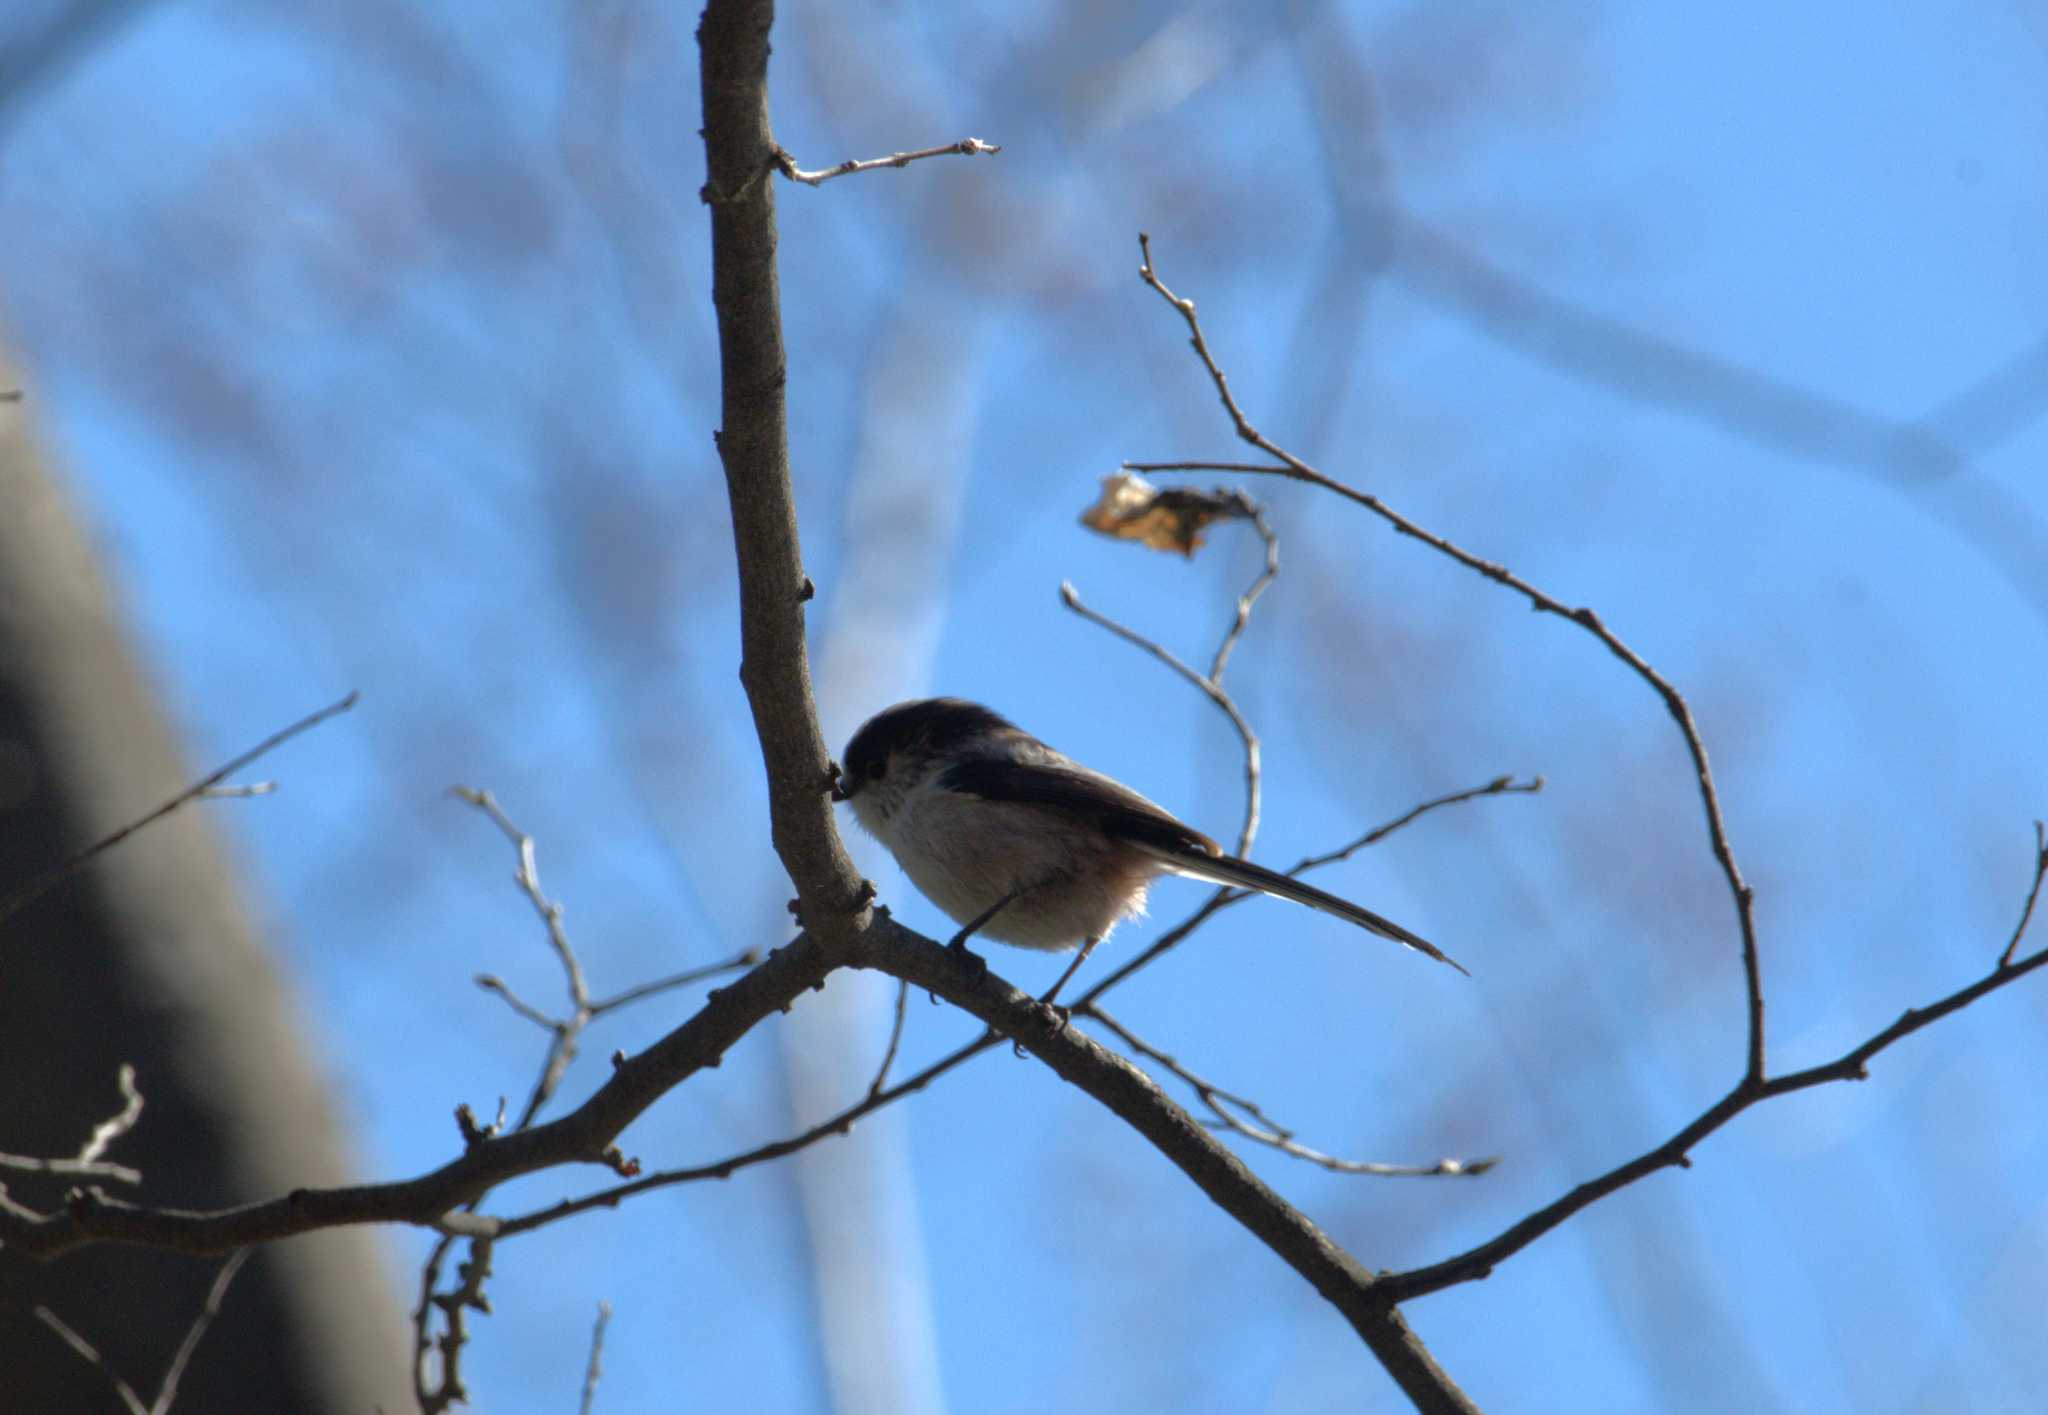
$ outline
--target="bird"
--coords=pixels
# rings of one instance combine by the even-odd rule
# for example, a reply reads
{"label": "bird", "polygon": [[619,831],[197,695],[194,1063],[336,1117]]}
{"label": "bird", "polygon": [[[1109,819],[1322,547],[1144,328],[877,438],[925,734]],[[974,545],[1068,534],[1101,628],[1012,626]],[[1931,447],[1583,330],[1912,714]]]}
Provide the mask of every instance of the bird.
{"label": "bird", "polygon": [[954,696],[901,702],[873,716],[851,736],[839,765],[833,796],[850,805],[859,824],[890,851],[915,887],[962,927],[949,945],[961,955],[975,934],[1029,949],[1059,951],[1078,947],[1078,955],[1039,1002],[1050,1005],[1088,956],[1123,918],[1143,913],[1148,886],[1162,874],[1174,874],[1288,899],[1409,947],[1465,973],[1464,968],[1425,939],[1375,912],[1253,862],[1225,854],[1215,841],[1120,782],[1070,759],[982,704]]}

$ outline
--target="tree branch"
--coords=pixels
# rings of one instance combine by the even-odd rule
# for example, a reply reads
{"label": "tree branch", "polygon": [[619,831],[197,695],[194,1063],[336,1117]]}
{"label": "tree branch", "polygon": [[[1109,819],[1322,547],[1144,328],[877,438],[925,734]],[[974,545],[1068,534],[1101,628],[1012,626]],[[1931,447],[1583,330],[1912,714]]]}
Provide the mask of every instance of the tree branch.
{"label": "tree branch", "polygon": [[902,168],[914,161],[948,155],[993,155],[1001,152],[1001,147],[970,136],[956,142],[907,152],[897,152],[881,158],[861,160],[849,159],[833,167],[808,171],[798,167],[792,154],[778,146],[773,149],[775,166],[786,178],[815,187],[837,177],[887,168]]}
{"label": "tree branch", "polygon": [[275,733],[141,817],[103,837],[0,900],[0,925],[11,917],[104,852],[191,801],[213,794],[221,782],[282,744],[356,705],[360,695],[352,691],[341,699],[310,714]]}
{"label": "tree branch", "polygon": [[762,179],[774,165],[777,150],[768,121],[766,78],[773,5],[766,0],[710,0],[698,32],[712,250],[712,292],[717,315],[722,382],[721,429],[715,436],[727,482],[738,568],[742,648],[741,672],[767,772],[772,838],[796,888],[806,925],[826,940],[842,939],[865,908],[860,881],[836,834],[829,797],[829,754],[817,722],[807,652],[803,607],[812,590],[802,568],[797,519],[789,476],[784,394],[786,375],[775,264],[774,185]]}
{"label": "tree branch", "polygon": [[[1735,862],[1701,736],[1684,696],[1586,608],[1571,609],[1499,565],[1484,560],[1401,516],[1375,497],[1326,476],[1262,435],[1244,414],[1205,339],[1192,301],[1175,294],[1156,274],[1147,237],[1141,234],[1141,278],[1183,318],[1191,343],[1239,437],[1281,464],[1125,463],[1130,470],[1207,470],[1229,465],[1233,471],[1274,473],[1324,488],[1368,509],[1393,527],[1523,596],[1538,611],[1560,615],[1588,631],[1656,691],[1678,726],[1693,764],[1711,849],[1733,896],[1740,930],[1747,1016],[1745,1066],[1735,1087],[1666,1142],[1581,1185],[1488,1242],[1444,1262],[1382,1277],[1382,1287],[1400,1301],[1487,1275],[1499,1263],[1596,1201],[1661,1168],[1689,1165],[1689,1149],[1755,1103],[1828,1082],[1865,1078],[1867,1061],[1897,1041],[2015,981],[2048,960],[2048,949],[2015,964],[2011,961],[2029,923],[2048,865],[2048,828],[2037,822],[2035,870],[2018,926],[1988,975],[1924,1008],[1909,1009],[1898,1020],[1834,1062],[1767,1079],[1763,1033],[1764,1004],[1752,893]],[[1176,941],[1171,933],[1074,1004],[1078,1013],[1126,973]]]}
{"label": "tree branch", "polygon": [[1575,1188],[1481,1245],[1441,1262],[1381,1277],[1398,1302],[1490,1275],[1493,1268],[1595,1202],[1662,1168],[1690,1168],[1690,1150],[1754,1104],[1831,1082],[1867,1079],[1867,1063],[1891,1045],[2047,964],[2048,948],[2013,964],[2000,963],[1989,974],[1925,1007],[1908,1009],[1896,1021],[1833,1061],[1755,1083],[1745,1077],[1734,1089],[1660,1145]]}
{"label": "tree branch", "polygon": [[[1748,1016],[1745,1077],[1759,1082],[1765,1073],[1764,1004],[1751,888],[1746,884],[1729,843],[1705,747],[1687,702],[1676,688],[1604,624],[1591,608],[1571,608],[1499,565],[1482,559],[1392,510],[1379,499],[1325,475],[1262,435],[1242,411],[1219,364],[1209,350],[1192,301],[1177,295],[1157,276],[1147,236],[1141,233],[1141,278],[1182,317],[1189,330],[1191,346],[1203,365],[1239,438],[1281,463],[1278,469],[1240,463],[1235,470],[1250,472],[1267,471],[1326,489],[1380,516],[1399,533],[1418,540],[1463,565],[1521,594],[1537,611],[1555,614],[1587,630],[1656,692],[1678,726],[1694,767],[1712,854],[1723,873],[1734,902],[1739,927]],[[1190,470],[1197,464],[1141,464],[1153,470]]]}

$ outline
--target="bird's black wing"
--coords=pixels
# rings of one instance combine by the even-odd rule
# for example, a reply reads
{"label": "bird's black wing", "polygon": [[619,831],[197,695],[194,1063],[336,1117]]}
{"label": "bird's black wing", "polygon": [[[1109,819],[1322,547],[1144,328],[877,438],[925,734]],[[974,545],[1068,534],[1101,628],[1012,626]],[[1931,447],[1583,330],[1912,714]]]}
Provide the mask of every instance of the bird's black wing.
{"label": "bird's black wing", "polygon": [[949,768],[941,778],[942,787],[990,800],[1043,806],[1072,814],[1077,820],[1096,825],[1108,836],[1169,853],[1190,852],[1213,857],[1221,852],[1215,842],[1133,791],[1107,777],[1081,769],[1021,764],[1005,758],[967,759]]}

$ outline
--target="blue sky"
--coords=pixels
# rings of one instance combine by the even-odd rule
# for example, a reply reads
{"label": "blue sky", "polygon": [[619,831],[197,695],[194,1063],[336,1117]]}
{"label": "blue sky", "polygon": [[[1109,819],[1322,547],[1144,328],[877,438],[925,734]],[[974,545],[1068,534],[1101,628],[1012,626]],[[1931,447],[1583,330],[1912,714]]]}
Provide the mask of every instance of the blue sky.
{"label": "blue sky", "polygon": [[[1091,537],[1074,519],[1118,460],[1241,456],[1172,314],[1136,280],[1138,230],[1202,319],[1249,415],[1299,456],[1604,619],[1691,698],[1759,907],[1774,1068],[1814,1064],[1986,969],[2014,925],[2048,788],[2048,489],[2044,489],[2048,22],[2024,5],[790,7],[777,23],[775,130],[806,166],[979,135],[1005,150],[778,193],[794,458],[827,737],[896,699],[941,690],[979,698],[1219,835],[1241,809],[1235,738],[1197,694],[1058,605],[1058,584],[1190,657],[1207,656],[1260,552],[1236,527],[1187,563]],[[601,991],[779,940],[787,927],[737,666],[690,11],[635,5],[358,4],[320,12],[253,3],[142,6],[6,114],[0,134],[0,309],[44,437],[75,485],[196,768],[353,687],[364,704],[265,765],[279,794],[213,806],[317,1035],[368,1176],[410,1175],[451,1153],[450,1105],[525,1094],[544,1039],[469,981],[490,970],[537,999],[559,986],[498,836],[443,788],[488,785],[539,843],[542,875]],[[1664,1137],[1733,1083],[1743,1045],[1735,931],[1679,741],[1656,699],[1587,637],[1325,495],[1261,483],[1284,562],[1228,679],[1265,742],[1263,861],[1286,865],[1444,790],[1541,772],[1547,790],[1441,812],[1324,879],[1458,955],[1471,981],[1272,901],[1239,907],[1114,997],[1118,1017],[1328,1151],[1388,1161],[1501,1154],[1485,1179],[1368,1181],[1246,1149],[1258,1171],[1373,1268],[1437,1260]],[[1001,1051],[797,1163],[667,1193],[506,1246],[468,1366],[482,1409],[568,1409],[596,1301],[614,1304],[600,1409],[1269,1410],[1396,1408],[1396,1395],[1329,1308],[1087,1099]],[[2023,983],[1883,1056],[1870,1081],[1772,1103],[1470,1286],[1411,1305],[1408,1318],[1483,1408],[1537,1410],[2024,1410],[2043,1384],[2043,988]],[[652,1167],[712,1160],[804,1125],[864,1090],[887,1031],[890,987],[848,977],[642,1119],[626,1143]],[[567,1090],[688,1014],[678,996],[607,1022]],[[914,998],[904,1061],[930,1060],[973,1029]],[[906,923],[947,928],[883,859],[863,862]],[[1060,960],[998,950],[996,968],[1039,989]],[[507,1213],[584,1182],[572,1175],[505,1190]],[[1161,925],[1204,897],[1170,882],[1153,896]],[[425,1244],[391,1234],[395,1286]],[[1104,948],[1105,967],[1151,936],[1134,925]]]}

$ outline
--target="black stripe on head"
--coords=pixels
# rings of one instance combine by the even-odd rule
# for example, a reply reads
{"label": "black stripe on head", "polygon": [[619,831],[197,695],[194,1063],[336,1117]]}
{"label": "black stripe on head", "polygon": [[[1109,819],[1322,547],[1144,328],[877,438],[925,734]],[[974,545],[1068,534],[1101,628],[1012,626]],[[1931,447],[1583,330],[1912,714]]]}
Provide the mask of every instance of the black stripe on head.
{"label": "black stripe on head", "polygon": [[910,749],[923,754],[948,752],[973,739],[993,733],[1017,732],[1013,724],[984,706],[959,698],[933,698],[903,702],[879,713],[858,729],[846,747],[841,768],[853,787],[880,776],[891,754]]}

